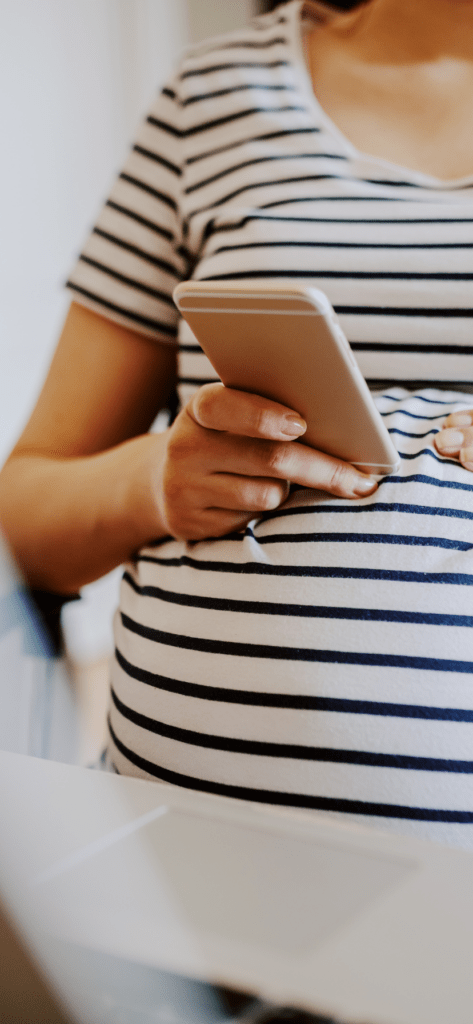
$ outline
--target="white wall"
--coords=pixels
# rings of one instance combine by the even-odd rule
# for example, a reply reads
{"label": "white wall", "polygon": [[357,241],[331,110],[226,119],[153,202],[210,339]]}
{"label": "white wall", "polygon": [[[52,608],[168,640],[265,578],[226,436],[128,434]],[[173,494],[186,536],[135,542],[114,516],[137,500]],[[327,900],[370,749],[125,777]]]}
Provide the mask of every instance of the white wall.
{"label": "white wall", "polygon": [[25,420],[45,372],[67,302],[62,286],[72,262],[122,159],[139,116],[145,108],[155,88],[169,73],[177,54],[187,40],[185,0],[48,0],[2,0],[0,47],[0,116],[3,155],[0,163],[1,245],[0,303],[1,345],[0,404],[0,461],[5,456]]}
{"label": "white wall", "polygon": [[227,32],[239,27],[250,19],[254,7],[253,0],[188,0],[189,31],[192,41],[199,41],[209,36]]}
{"label": "white wall", "polygon": [[[180,50],[188,43],[186,0],[40,0],[2,0],[0,47],[0,119],[2,139],[0,174],[1,266],[0,279],[0,464],[22,429],[42,383],[69,300],[63,288],[69,269],[122,161],[138,120],[156,89],[170,73]],[[84,604],[67,613],[73,654],[87,658],[101,655],[110,643],[109,619],[116,595],[116,577],[88,590]]]}

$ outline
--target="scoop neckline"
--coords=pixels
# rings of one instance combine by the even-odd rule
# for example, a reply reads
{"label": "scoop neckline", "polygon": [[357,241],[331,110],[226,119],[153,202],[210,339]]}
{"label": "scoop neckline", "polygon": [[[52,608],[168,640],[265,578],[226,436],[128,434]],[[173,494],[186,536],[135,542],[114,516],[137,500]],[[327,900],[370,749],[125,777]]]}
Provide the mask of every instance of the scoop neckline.
{"label": "scoop neckline", "polygon": [[[293,0],[287,6],[287,19],[290,32],[290,43],[292,51],[292,61],[300,89],[317,119],[342,147],[349,158],[360,163],[373,165],[413,184],[439,191],[451,191],[460,189],[473,183],[473,173],[452,179],[441,179],[427,173],[413,169],[359,149],[354,145],[323,108],[314,91],[303,40],[303,23],[302,12],[305,0]],[[336,13],[327,8],[328,19]]]}

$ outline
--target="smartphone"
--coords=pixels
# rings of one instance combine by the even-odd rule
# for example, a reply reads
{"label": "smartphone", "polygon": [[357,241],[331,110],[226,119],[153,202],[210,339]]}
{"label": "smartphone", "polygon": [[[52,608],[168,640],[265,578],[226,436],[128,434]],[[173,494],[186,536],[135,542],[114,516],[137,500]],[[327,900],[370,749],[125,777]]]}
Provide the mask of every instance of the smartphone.
{"label": "smartphone", "polygon": [[399,455],[389,435],[328,298],[318,289],[299,285],[251,284],[188,281],[178,285],[174,292],[174,301],[225,386],[261,395],[278,402],[299,413],[307,423],[307,432],[300,438],[301,442],[352,464],[361,470],[379,477],[395,471],[399,465]]}

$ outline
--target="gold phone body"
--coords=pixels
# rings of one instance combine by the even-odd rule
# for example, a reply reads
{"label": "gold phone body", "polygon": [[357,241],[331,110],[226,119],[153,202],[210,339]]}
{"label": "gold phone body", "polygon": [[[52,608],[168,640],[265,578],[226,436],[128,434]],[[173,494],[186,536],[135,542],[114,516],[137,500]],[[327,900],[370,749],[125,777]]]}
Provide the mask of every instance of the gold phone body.
{"label": "gold phone body", "polygon": [[307,421],[307,430],[301,439],[302,443],[344,460],[373,475],[382,476],[395,471],[399,465],[399,457],[327,297],[318,289],[296,285],[261,285],[233,283],[188,281],[177,285],[173,299],[225,386],[265,396],[299,413]]}

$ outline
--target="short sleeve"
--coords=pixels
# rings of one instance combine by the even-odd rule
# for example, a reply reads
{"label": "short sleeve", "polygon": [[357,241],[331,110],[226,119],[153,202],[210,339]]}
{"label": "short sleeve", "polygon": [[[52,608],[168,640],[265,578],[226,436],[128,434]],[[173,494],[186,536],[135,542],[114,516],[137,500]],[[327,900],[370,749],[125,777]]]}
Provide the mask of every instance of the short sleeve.
{"label": "short sleeve", "polygon": [[180,194],[182,173],[180,107],[175,83],[171,82],[160,94],[141,126],[134,145],[67,282],[75,300],[124,326],[162,342],[176,342],[178,314],[172,299],[173,291],[177,283],[188,276],[188,265],[182,243],[182,227],[180,211]]}

